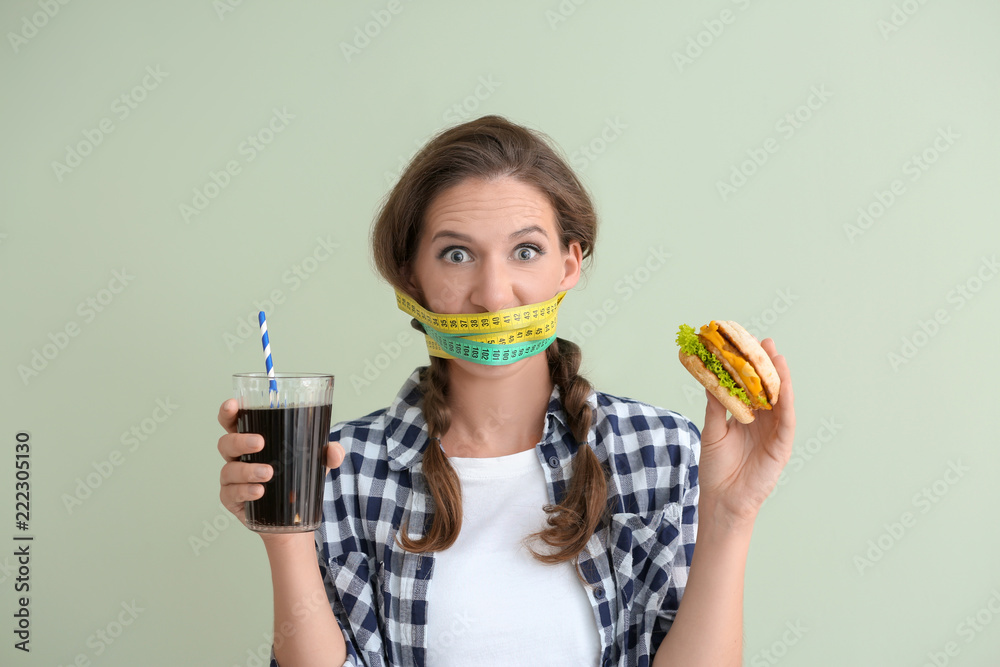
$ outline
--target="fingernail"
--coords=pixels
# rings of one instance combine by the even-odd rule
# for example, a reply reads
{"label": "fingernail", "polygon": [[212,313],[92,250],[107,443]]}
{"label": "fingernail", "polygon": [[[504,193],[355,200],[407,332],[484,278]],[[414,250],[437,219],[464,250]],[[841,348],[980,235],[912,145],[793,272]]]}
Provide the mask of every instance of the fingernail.
{"label": "fingernail", "polygon": [[255,468],[255,479],[263,481],[269,479],[271,475],[271,468],[268,466],[259,466]]}

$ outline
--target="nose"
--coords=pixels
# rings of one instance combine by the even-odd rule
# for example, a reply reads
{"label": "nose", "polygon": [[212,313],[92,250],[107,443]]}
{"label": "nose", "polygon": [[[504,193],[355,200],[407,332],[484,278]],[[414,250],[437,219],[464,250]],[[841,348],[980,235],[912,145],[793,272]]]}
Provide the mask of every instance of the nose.
{"label": "nose", "polygon": [[471,286],[470,299],[474,306],[481,308],[485,311],[492,312],[516,306],[512,281],[503,258],[490,257],[483,260],[472,279],[475,283]]}

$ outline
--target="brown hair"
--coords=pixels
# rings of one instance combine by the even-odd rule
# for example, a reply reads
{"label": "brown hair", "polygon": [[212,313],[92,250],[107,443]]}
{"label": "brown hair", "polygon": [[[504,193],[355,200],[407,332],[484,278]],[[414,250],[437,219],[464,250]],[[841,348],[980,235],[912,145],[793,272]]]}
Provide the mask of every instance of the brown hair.
{"label": "brown hair", "polygon": [[[416,255],[425,212],[433,199],[444,190],[468,179],[492,180],[510,176],[544,192],[555,212],[563,251],[572,240],[580,242],[583,259],[591,258],[597,230],[597,219],[590,197],[574,173],[542,134],[492,114],[442,131],[416,154],[382,204],[370,233],[375,269],[395,288],[408,294],[407,273]],[[561,401],[573,436],[579,445],[572,464],[572,476],[562,503],[546,506],[547,527],[534,535],[551,548],[544,554],[531,550],[537,560],[552,564],[576,559],[603,518],[608,505],[606,475],[594,451],[587,444],[593,416],[586,399],[593,386],[578,373],[582,355],[578,345],[558,337],[546,350],[551,379],[560,389]],[[448,361],[434,356],[420,378],[421,407],[431,438],[423,454],[423,471],[434,507],[430,528],[421,539],[411,540],[404,529],[398,533],[401,546],[412,553],[446,550],[457,539],[462,523],[461,490],[458,476],[434,438],[447,433],[451,419],[448,401]]]}

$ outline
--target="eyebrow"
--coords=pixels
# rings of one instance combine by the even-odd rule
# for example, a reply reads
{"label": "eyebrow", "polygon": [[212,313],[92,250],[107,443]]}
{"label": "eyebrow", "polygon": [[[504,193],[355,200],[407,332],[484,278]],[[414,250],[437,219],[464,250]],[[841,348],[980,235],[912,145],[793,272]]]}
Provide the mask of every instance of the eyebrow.
{"label": "eyebrow", "polygon": [[[440,238],[454,238],[468,243],[474,241],[470,236],[457,232],[449,230],[441,230],[432,237],[431,242],[433,242]],[[515,239],[537,232],[547,238],[547,234],[543,228],[537,225],[532,225],[516,231],[510,234],[509,239]]]}

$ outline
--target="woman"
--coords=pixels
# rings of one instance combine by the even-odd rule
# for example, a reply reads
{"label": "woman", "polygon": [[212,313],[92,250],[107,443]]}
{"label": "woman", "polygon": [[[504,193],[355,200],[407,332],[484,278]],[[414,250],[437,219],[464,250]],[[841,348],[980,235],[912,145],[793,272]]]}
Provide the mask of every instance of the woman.
{"label": "woman", "polygon": [[[274,658],[282,665],[712,665],[741,665],[743,575],[755,516],[791,453],[794,426],[793,393],[787,366],[769,338],[762,343],[778,370],[783,389],[777,406],[748,425],[738,424],[708,392],[704,431],[678,413],[597,391],[577,373],[582,355],[575,344],[553,336],[527,341],[522,355],[495,364],[467,351],[450,356],[429,340],[430,365],[416,368],[389,407],[332,428],[322,527],[314,534],[262,535],[272,572],[275,616]],[[553,310],[577,281],[596,238],[596,217],[588,195],[571,170],[540,135],[493,115],[443,131],[416,155],[384,203],[371,232],[376,269],[397,291],[401,309],[422,314],[485,314],[527,305]],[[261,449],[260,436],[235,434],[236,401],[228,400],[221,407],[222,502],[243,521],[243,502],[261,496],[270,467],[239,462],[239,455]]]}

